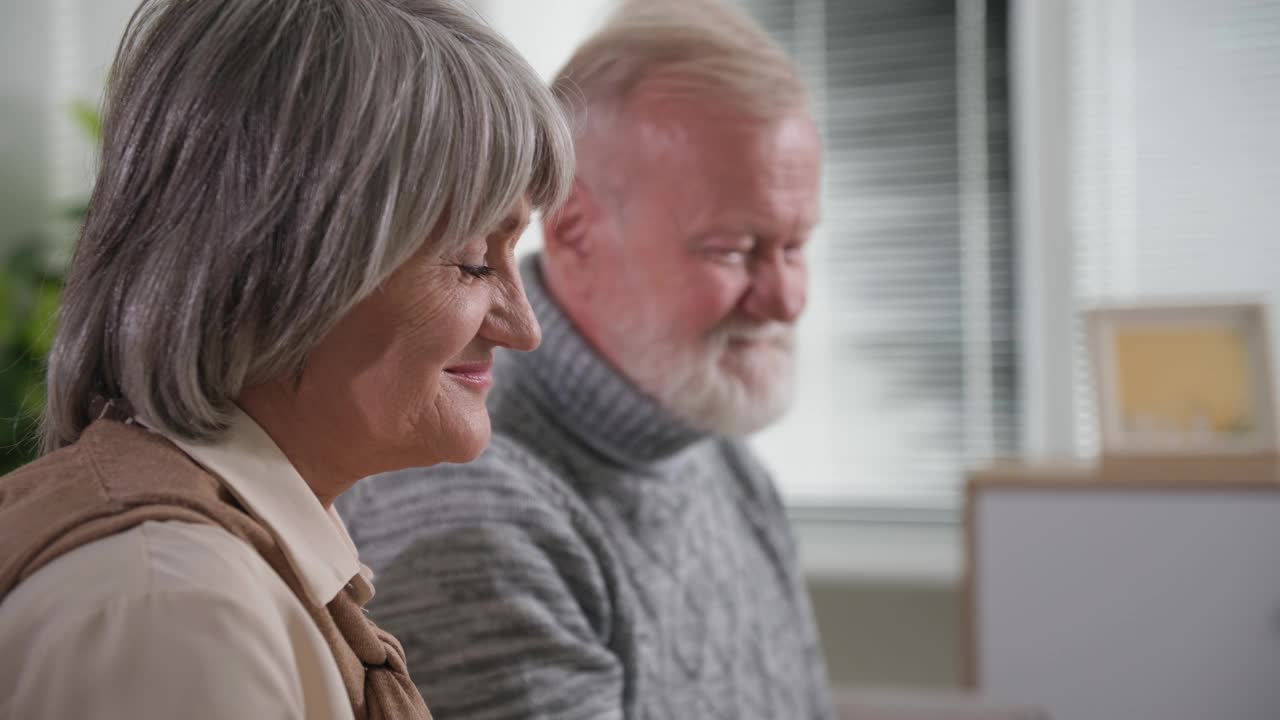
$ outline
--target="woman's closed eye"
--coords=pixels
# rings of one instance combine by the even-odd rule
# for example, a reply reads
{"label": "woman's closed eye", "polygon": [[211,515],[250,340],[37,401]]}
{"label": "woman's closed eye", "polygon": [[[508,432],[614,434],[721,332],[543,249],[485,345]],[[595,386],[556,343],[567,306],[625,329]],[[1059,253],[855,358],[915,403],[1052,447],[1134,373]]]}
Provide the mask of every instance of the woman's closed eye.
{"label": "woman's closed eye", "polygon": [[482,265],[458,264],[458,268],[465,274],[477,278],[484,278],[493,275],[496,271],[492,266]]}

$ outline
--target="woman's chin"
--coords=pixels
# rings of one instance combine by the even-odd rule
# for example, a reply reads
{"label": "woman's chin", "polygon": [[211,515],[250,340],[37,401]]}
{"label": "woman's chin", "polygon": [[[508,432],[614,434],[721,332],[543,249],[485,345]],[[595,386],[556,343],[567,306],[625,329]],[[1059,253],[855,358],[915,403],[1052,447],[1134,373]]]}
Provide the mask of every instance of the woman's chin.
{"label": "woman's chin", "polygon": [[450,433],[443,444],[443,456],[436,461],[459,464],[469,463],[479,457],[489,445],[492,434],[488,414],[484,413],[482,422],[478,422],[464,428],[459,428],[457,432]]}

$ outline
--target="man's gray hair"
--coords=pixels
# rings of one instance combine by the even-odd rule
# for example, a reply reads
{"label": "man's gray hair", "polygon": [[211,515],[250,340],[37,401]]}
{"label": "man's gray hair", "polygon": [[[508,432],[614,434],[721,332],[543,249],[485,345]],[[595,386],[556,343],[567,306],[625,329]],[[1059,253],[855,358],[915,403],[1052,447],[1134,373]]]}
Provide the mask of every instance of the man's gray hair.
{"label": "man's gray hair", "polygon": [[577,139],[592,131],[609,136],[608,125],[642,81],[662,79],[663,93],[722,102],[747,114],[770,120],[807,105],[809,98],[797,68],[787,54],[751,17],[719,0],[625,0],[600,29],[579,48],[556,77],[552,89],[572,118]]}
{"label": "man's gray hair", "polygon": [[538,208],[558,205],[573,180],[573,151],[569,127],[550,92],[512,47],[457,0],[146,0],[130,22],[112,71],[105,109],[102,164],[69,274],[49,368],[44,451],[73,443],[90,421],[94,398],[123,398],[146,425],[189,441],[210,441],[225,429],[235,400],[246,385],[301,374],[309,353],[341,317],[427,241],[446,249],[491,231],[526,192]]}

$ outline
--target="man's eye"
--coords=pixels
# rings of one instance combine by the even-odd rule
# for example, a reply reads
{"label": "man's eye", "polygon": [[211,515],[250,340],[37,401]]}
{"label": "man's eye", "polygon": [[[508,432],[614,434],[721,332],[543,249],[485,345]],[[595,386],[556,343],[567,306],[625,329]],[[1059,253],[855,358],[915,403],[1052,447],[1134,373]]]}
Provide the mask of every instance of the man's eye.
{"label": "man's eye", "polygon": [[472,265],[462,264],[457,267],[464,273],[473,277],[480,278],[489,277],[495,273],[495,269],[489,266],[483,265]]}
{"label": "man's eye", "polygon": [[720,261],[735,263],[740,263],[745,262],[748,256],[748,252],[737,248],[708,248],[706,252],[713,258]]}

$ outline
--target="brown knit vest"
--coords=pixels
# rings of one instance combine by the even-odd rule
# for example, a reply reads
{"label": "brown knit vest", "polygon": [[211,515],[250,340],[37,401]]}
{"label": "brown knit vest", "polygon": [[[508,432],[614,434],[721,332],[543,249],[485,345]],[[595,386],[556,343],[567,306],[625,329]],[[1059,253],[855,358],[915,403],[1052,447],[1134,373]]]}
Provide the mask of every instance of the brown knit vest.
{"label": "brown knit vest", "polygon": [[276,539],[263,525],[249,515],[221,483],[171,443],[153,433],[112,420],[99,420],[89,427],[77,442],[0,479],[0,602],[15,587],[51,561],[75,548],[129,529],[148,521],[178,521],[219,526],[249,544],[278,574],[309,613],[332,650],[357,720],[430,719],[430,715],[408,674],[402,648],[395,639],[369,621],[360,604],[371,595],[365,579],[358,575],[325,607],[310,601]]}

